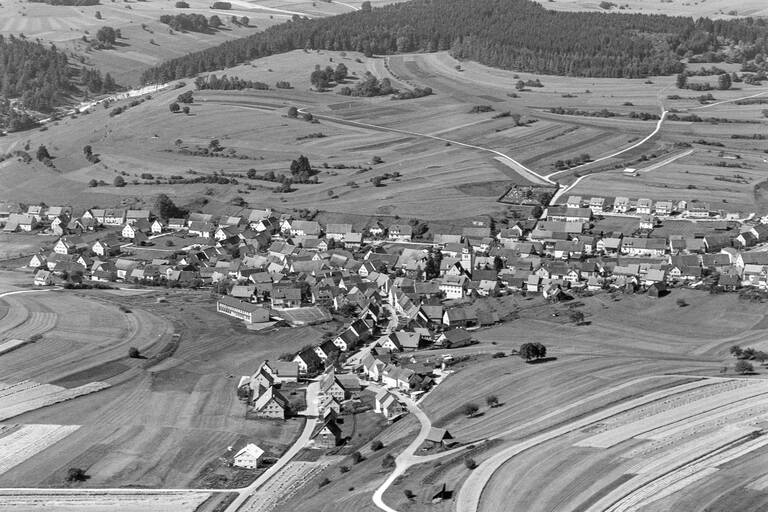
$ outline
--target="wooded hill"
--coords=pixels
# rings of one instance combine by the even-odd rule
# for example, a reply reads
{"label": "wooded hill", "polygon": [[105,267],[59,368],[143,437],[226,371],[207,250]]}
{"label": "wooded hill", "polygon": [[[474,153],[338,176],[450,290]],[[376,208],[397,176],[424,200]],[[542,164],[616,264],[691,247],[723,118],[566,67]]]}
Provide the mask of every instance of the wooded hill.
{"label": "wooded hill", "polygon": [[472,59],[490,66],[544,74],[599,77],[636,77],[676,73],[682,70],[681,57],[720,49],[724,45],[742,44],[737,58],[749,59],[768,48],[768,30],[763,19],[715,20],[640,14],[557,12],[548,10],[530,0],[415,0],[374,9],[367,9],[328,18],[314,19],[296,19],[242,39],[232,40],[217,46],[168,61],[144,72],[143,83],[162,82],[226,68],[257,58],[298,49],[317,49],[358,51],[369,55],[419,51],[451,50],[456,57]]}
{"label": "wooded hill", "polygon": [[11,36],[5,37],[0,34],[0,96],[7,98],[19,98],[25,108],[43,112],[50,112],[60,101],[62,97],[73,90],[73,85],[70,81],[71,70],[68,66],[67,57],[54,47]]}

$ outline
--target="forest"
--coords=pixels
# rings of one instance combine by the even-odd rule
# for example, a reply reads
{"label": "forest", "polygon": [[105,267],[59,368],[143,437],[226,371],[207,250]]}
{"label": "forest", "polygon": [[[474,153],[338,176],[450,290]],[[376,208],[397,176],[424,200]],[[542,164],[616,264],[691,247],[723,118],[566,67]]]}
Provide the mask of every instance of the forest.
{"label": "forest", "polygon": [[63,97],[75,90],[71,77],[72,70],[68,65],[67,56],[52,45],[49,46],[12,36],[0,36],[0,96],[7,99],[18,98],[25,108],[43,112],[49,112],[62,101]]}
{"label": "forest", "polygon": [[681,58],[708,52],[718,52],[726,45],[732,49],[731,58],[744,63],[768,49],[768,29],[763,19],[710,20],[658,15],[614,13],[562,12],[551,11],[530,0],[414,0],[409,2],[362,10],[328,18],[312,19],[294,19],[248,37],[229,41],[217,46],[176,58],[147,70],[142,77],[144,83],[162,82],[226,68],[257,58],[298,49],[316,49],[358,51],[368,55],[406,52],[450,50],[457,58],[474,60],[490,66],[544,74],[575,76],[631,78],[679,73],[683,68]]}

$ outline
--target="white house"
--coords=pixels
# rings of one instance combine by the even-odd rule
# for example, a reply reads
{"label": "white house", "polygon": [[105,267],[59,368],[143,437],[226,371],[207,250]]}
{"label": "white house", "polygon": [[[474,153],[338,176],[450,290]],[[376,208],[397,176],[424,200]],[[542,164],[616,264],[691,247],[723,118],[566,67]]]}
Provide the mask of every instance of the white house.
{"label": "white house", "polygon": [[234,466],[249,469],[256,469],[265,451],[253,443],[249,443],[235,454],[233,464]]}

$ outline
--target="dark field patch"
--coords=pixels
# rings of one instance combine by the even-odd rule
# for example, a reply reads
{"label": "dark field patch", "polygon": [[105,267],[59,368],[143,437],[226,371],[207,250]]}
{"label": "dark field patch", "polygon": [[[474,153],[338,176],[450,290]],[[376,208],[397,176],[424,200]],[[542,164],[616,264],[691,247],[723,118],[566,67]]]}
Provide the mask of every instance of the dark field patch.
{"label": "dark field patch", "polygon": [[496,197],[500,195],[512,185],[507,181],[491,181],[489,182],[480,182],[463,184],[453,187],[457,190],[468,195],[478,197]]}
{"label": "dark field patch", "polygon": [[71,388],[77,387],[92,382],[103,381],[116,376],[128,370],[130,367],[123,363],[117,361],[113,361],[90,368],[67,376],[52,382],[50,384]]}

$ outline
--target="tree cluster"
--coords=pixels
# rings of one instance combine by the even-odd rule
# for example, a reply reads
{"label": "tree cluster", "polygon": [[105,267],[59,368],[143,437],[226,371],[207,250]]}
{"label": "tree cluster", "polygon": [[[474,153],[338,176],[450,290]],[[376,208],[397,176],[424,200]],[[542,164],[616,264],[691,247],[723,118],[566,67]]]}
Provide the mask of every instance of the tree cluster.
{"label": "tree cluster", "polygon": [[359,83],[353,88],[346,86],[341,88],[339,94],[346,96],[369,97],[381,96],[398,93],[398,91],[392,87],[391,82],[388,78],[378,79],[370,73],[368,73],[363,81]]}
{"label": "tree cluster", "polygon": [[256,81],[242,79],[238,77],[229,77],[225,74],[218,78],[214,73],[205,77],[197,77],[194,82],[198,90],[203,90],[207,89],[214,90],[238,90],[247,89],[268,90],[269,86],[264,83]]}
{"label": "tree cluster", "polygon": [[310,76],[310,83],[317,89],[321,91],[330,87],[332,83],[340,84],[344,82],[348,74],[348,70],[345,64],[339,63],[335,69],[328,65],[324,70],[317,64]]}
{"label": "tree cluster", "polygon": [[80,69],[80,82],[89,92],[98,94],[112,92],[118,89],[118,86],[114,80],[110,73],[106,73],[103,77],[100,71],[96,69],[91,69],[84,67]]}
{"label": "tree cluster", "polygon": [[181,13],[183,14],[171,15],[166,14],[160,16],[159,21],[164,24],[177,31],[192,32],[209,33],[210,29],[209,20],[204,15],[198,14],[191,14]]}
{"label": "tree cluster", "polygon": [[433,90],[429,87],[419,88],[421,87],[417,87],[412,90],[408,90],[396,93],[392,97],[392,99],[397,100],[403,100],[414,99],[423,97],[428,96],[433,94]]}
{"label": "tree cluster", "polygon": [[545,358],[547,353],[546,348],[543,344],[536,342],[532,343],[526,343],[522,344],[519,351],[520,356],[528,361],[536,359],[540,359]]}

